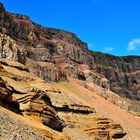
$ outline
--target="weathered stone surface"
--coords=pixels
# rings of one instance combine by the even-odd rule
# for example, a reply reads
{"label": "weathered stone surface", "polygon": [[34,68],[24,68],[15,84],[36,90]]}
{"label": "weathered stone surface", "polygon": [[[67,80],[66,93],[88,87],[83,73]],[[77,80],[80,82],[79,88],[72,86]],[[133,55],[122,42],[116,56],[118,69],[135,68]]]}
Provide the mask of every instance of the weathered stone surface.
{"label": "weathered stone surface", "polygon": [[5,81],[1,78],[0,79],[0,94],[1,92],[0,97],[1,100],[5,100],[10,101],[11,100],[12,92],[8,89]]}
{"label": "weathered stone surface", "polygon": [[93,53],[93,54],[95,61],[95,68],[94,68],[97,74],[99,73],[102,76],[106,78],[109,82],[109,84],[110,90],[122,97],[124,99],[130,100],[133,101],[133,104],[131,101],[131,103],[128,108],[131,108],[131,110],[140,112],[139,106],[140,104],[137,102],[135,102],[140,100],[140,92],[139,88],[140,80],[139,82],[140,76],[140,57],[138,56],[119,57],[112,56],[108,55],[100,54]]}
{"label": "weathered stone surface", "polygon": [[[68,80],[69,77],[73,77],[81,80],[82,85],[98,94],[106,99],[122,108],[124,108],[133,111],[140,111],[138,107],[140,99],[140,57],[138,56],[118,57],[110,55],[89,51],[87,44],[80,40],[75,34],[61,30],[42,27],[31,21],[29,17],[23,15],[8,13],[4,8],[2,4],[0,4],[0,57],[5,59],[0,59],[0,104],[5,107],[32,118],[35,118],[47,126],[55,130],[62,131],[65,126],[66,128],[66,133],[70,132],[70,137],[74,137],[76,139],[80,138],[87,139],[103,139],[104,136],[106,139],[119,138],[123,137],[125,133],[120,125],[115,123],[110,120],[104,123],[105,122],[98,123],[94,116],[95,110],[91,107],[75,98],[67,95],[44,81],[54,82]],[[45,81],[35,77],[36,75],[45,80]],[[69,127],[75,127],[72,131]],[[71,131],[77,132],[75,134],[71,133]],[[84,133],[83,137],[79,136]],[[81,125],[80,125],[83,121],[85,122]],[[85,121],[89,119],[89,122]]]}
{"label": "weathered stone surface", "polygon": [[[61,131],[65,125],[65,123],[58,117],[57,113],[53,108],[51,105],[51,103],[49,98],[47,95],[47,90],[49,91],[49,88],[47,88],[47,83],[46,86],[47,89],[46,91],[42,89],[44,88],[40,87],[46,84],[40,80],[32,75],[31,75],[26,71],[21,71],[22,67],[23,67],[21,64],[12,62],[12,61],[2,59],[2,63],[3,61],[6,63],[2,64],[1,63],[0,75],[0,100],[7,105],[16,103],[18,107],[13,109],[17,109],[17,111],[21,112],[26,115],[35,116],[39,118],[42,123],[56,130]],[[51,85],[50,87],[50,91],[58,92],[56,91],[58,90],[51,89]],[[3,64],[7,64],[10,63],[10,65],[6,66]],[[16,68],[14,67],[16,64]],[[18,67],[22,66],[21,68]],[[40,85],[40,86],[37,85],[41,84]],[[11,65],[14,64],[13,66]],[[1,62],[1,58],[0,61]]]}
{"label": "weathered stone surface", "polygon": [[25,64],[26,60],[26,48],[23,44],[19,44],[9,36],[5,34],[2,34],[0,31],[0,57],[3,58],[8,58],[6,59],[17,61],[21,63]]}
{"label": "weathered stone surface", "polygon": [[54,107],[56,111],[61,112],[72,113],[87,114],[95,113],[96,112],[94,108],[90,107],[87,105],[86,105],[73,97],[69,96],[65,93],[63,92],[59,93],[57,92],[54,94],[53,94],[50,92],[48,92],[47,95],[49,96],[52,103],[53,108]]}
{"label": "weathered stone surface", "polygon": [[105,76],[110,82],[110,86],[111,90],[117,93],[121,96],[123,97],[130,98],[133,100],[139,100],[139,89],[135,87],[137,86],[138,87],[140,80],[139,82],[139,77],[140,71],[139,73],[140,67],[140,57],[136,56],[121,57],[109,56],[101,54],[104,56],[99,56],[95,55],[95,63],[101,65],[96,65],[96,69],[95,67],[96,72],[101,74]]}
{"label": "weathered stone surface", "polygon": [[[16,112],[23,115],[26,119],[26,117],[35,121],[37,120],[39,125],[43,124],[55,130],[60,131],[64,131],[67,140],[69,136],[72,140],[73,131],[75,131],[74,140],[76,137],[89,139],[89,140],[97,137],[102,138],[103,136],[100,132],[99,125],[98,127],[98,122],[95,116],[97,116],[94,108],[89,106],[85,103],[74,97],[69,95],[65,92],[61,92],[59,89],[55,88],[55,85],[47,83],[31,74],[30,74],[25,66],[19,63],[15,62],[5,59],[0,59],[1,64],[0,65],[0,105],[7,108],[12,111]],[[14,137],[21,138],[25,139],[30,131],[38,135],[38,133],[23,123],[14,121],[12,125],[11,122],[12,120],[8,119],[11,128],[10,132],[9,137]],[[120,125],[118,125],[109,119],[108,120],[110,124],[106,128],[106,125],[102,123],[102,127],[105,128],[105,137],[109,136],[111,138],[118,134],[118,138],[124,137],[125,133]],[[22,137],[18,130],[16,135],[13,132],[13,125],[18,124],[18,129],[20,130],[24,130],[24,128],[28,128],[28,132],[25,131]],[[92,135],[86,131],[87,127],[97,124],[96,133],[92,132]],[[8,129],[7,126],[4,130],[1,126],[0,128],[5,135],[1,134],[0,138],[6,138]],[[49,138],[54,137],[53,134],[49,133],[50,134],[45,137],[49,139]],[[99,116],[98,120],[99,119],[105,119]],[[46,136],[42,135],[41,137],[43,138]],[[116,124],[116,127],[112,127]],[[32,134],[30,137],[34,137]],[[84,121],[87,119],[89,121]],[[84,132],[83,136],[79,136],[83,134]],[[6,117],[8,117],[7,115],[6,113]],[[4,121],[5,124],[5,120]]]}
{"label": "weathered stone surface", "polygon": [[50,98],[53,106],[58,112],[59,116],[61,116],[66,123],[67,127],[65,127],[63,131],[70,137],[75,140],[85,139],[89,140],[96,139],[111,139],[115,138],[117,139],[121,138],[126,135],[122,128],[119,124],[115,123],[111,120],[107,118],[103,117],[97,115],[95,109],[90,107],[78,99],[67,95],[67,93],[63,92],[62,93],[58,93],[52,94],[53,93],[48,93],[48,95]]}
{"label": "weathered stone surface", "polygon": [[[87,44],[81,41],[75,34],[68,32],[56,29],[46,28],[39,25],[31,21],[29,17],[23,15],[15,14],[8,13],[1,3],[1,8],[0,17],[1,21],[0,26],[0,57],[6,58],[12,60],[17,61],[29,67],[30,71],[36,75],[49,82],[66,80],[69,77],[74,77],[81,80],[94,83],[105,89],[109,89],[116,93],[123,98],[127,98],[134,101],[140,101],[140,92],[139,88],[140,84],[140,71],[139,73],[140,65],[140,57],[138,56],[118,57],[101,53],[89,51]],[[134,105],[130,105],[132,109]]]}
{"label": "weathered stone surface", "polygon": [[97,115],[89,115],[91,116],[80,114],[66,114],[62,113],[61,115],[62,115],[66,122],[68,126],[64,130],[65,133],[69,135],[67,136],[74,137],[72,138],[78,140],[82,139],[86,139],[90,140],[97,139],[107,140],[118,139],[122,138],[125,134],[122,129],[122,127],[118,124],[115,123],[111,120],[106,118],[100,117]]}

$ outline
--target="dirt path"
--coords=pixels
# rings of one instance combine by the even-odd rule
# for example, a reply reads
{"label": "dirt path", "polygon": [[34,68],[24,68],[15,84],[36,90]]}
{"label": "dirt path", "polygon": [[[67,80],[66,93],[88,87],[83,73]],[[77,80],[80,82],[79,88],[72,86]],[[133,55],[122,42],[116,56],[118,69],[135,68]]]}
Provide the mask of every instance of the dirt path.
{"label": "dirt path", "polygon": [[[106,100],[95,93],[94,93],[83,87],[75,80],[70,78],[69,83],[71,87],[72,88],[76,88],[74,89],[80,92],[78,94],[76,93],[71,92],[69,88],[62,86],[64,85],[59,84],[55,85],[59,88],[64,91],[71,96],[72,96],[79,99],[80,100],[86,102],[88,105],[93,106],[100,115],[113,119],[116,122],[122,125],[122,126],[125,130],[125,131],[129,133],[128,135],[129,139],[131,136],[131,140],[140,140],[140,118],[135,117],[126,111],[127,110],[122,109]],[[128,140],[127,138],[124,140]]]}

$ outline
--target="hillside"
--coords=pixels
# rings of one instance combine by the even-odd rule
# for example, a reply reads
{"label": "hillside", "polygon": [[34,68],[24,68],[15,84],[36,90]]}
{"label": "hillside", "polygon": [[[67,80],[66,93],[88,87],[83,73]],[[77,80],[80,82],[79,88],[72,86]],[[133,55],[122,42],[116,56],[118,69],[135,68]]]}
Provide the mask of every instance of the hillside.
{"label": "hillside", "polygon": [[[6,117],[0,116],[1,124],[1,128],[0,137],[2,140],[15,138],[16,139],[38,139],[38,134],[43,139],[60,139],[85,140],[102,139],[106,140],[123,138],[131,140],[132,139],[138,140],[139,136],[140,127],[140,56],[131,56],[119,57],[89,50],[87,44],[81,40],[73,33],[57,29],[47,28],[37,24],[30,20],[28,16],[17,14],[7,12],[2,4],[0,4],[0,76],[0,103],[1,107],[0,110],[1,114],[5,114]],[[13,135],[14,125],[22,124],[16,130]],[[27,133],[24,128],[29,130]],[[16,116],[17,120],[13,121]],[[20,131],[24,131],[22,135]],[[7,120],[9,123],[7,126]]]}

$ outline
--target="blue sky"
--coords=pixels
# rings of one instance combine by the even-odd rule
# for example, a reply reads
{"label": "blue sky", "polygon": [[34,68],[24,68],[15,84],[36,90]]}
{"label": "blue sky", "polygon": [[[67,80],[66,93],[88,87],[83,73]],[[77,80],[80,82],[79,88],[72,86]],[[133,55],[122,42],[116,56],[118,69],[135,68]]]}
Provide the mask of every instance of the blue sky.
{"label": "blue sky", "polygon": [[89,44],[89,48],[93,50],[112,54],[121,56],[124,55],[140,55],[140,0],[22,0],[24,1],[16,0],[0,0],[5,6],[7,10],[11,12],[24,14],[29,15],[32,20],[44,26],[57,28],[67,30],[73,32],[78,35],[78,37]]}

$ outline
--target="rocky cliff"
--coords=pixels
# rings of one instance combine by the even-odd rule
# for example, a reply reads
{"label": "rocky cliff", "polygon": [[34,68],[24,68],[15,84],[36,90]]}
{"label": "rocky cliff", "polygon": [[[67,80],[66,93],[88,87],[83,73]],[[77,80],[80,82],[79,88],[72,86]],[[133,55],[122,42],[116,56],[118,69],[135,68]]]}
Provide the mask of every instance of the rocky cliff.
{"label": "rocky cliff", "polygon": [[[126,134],[121,125],[107,118],[97,115],[95,109],[89,106],[85,103],[74,97],[66,94],[58,89],[52,84],[47,83],[43,80],[36,77],[30,73],[27,67],[19,63],[4,59],[0,58],[0,63],[0,111],[2,115],[0,117],[0,139],[19,139],[26,140],[27,138],[32,139],[57,139],[55,140],[64,139],[64,140],[71,139],[81,139],[86,138],[86,139],[107,138],[111,139],[114,138],[122,138]],[[14,114],[6,110],[7,109],[15,113]],[[88,122],[82,123],[87,119],[88,119]],[[50,132],[49,128],[53,129]],[[92,128],[93,124],[95,128]],[[35,125],[30,125],[33,123]],[[5,110],[2,107],[6,108]],[[39,132],[42,131],[42,133]]]}
{"label": "rocky cliff", "polygon": [[75,34],[61,30],[43,27],[31,21],[29,17],[23,15],[8,13],[4,8],[2,4],[0,4],[0,56],[7,59],[17,61],[29,67],[31,72],[45,80],[50,82],[55,81],[62,81],[67,80],[68,77],[73,77],[84,81],[87,83],[94,83],[98,85],[104,89],[108,89],[114,92],[129,102],[130,106],[126,107],[130,110],[140,111],[140,107],[139,103],[140,97],[140,56],[135,56],[119,57],[101,53],[95,52],[88,50],[87,44],[80,40]]}
{"label": "rocky cliff", "polygon": [[[73,78],[79,80],[79,85],[102,97],[116,105],[127,110],[137,112],[134,114],[139,114],[140,110],[140,56],[133,56],[119,57],[98,52],[90,51],[87,44],[79,39],[75,34],[65,31],[52,28],[47,28],[37,24],[30,20],[28,16],[17,14],[7,12],[2,4],[0,4],[0,80],[0,105],[26,117],[33,118],[42,124],[54,130],[58,140],[59,134],[55,131],[64,131],[67,136],[62,135],[67,139],[74,137],[74,139],[103,139],[122,138],[125,134],[121,126],[113,121],[104,117],[99,116],[95,113],[95,109],[86,103],[68,94],[68,95],[55,87],[52,82],[56,82],[69,81],[69,78]],[[79,96],[79,92],[73,88],[73,93]],[[0,136],[3,136],[3,139],[8,139],[4,135],[0,133]],[[48,131],[46,133],[52,136],[52,132]],[[30,131],[36,134],[29,126]],[[8,128],[5,133],[8,133]],[[35,76],[41,77],[39,79]],[[33,136],[29,137],[32,139]],[[89,121],[84,121],[89,119]]]}

